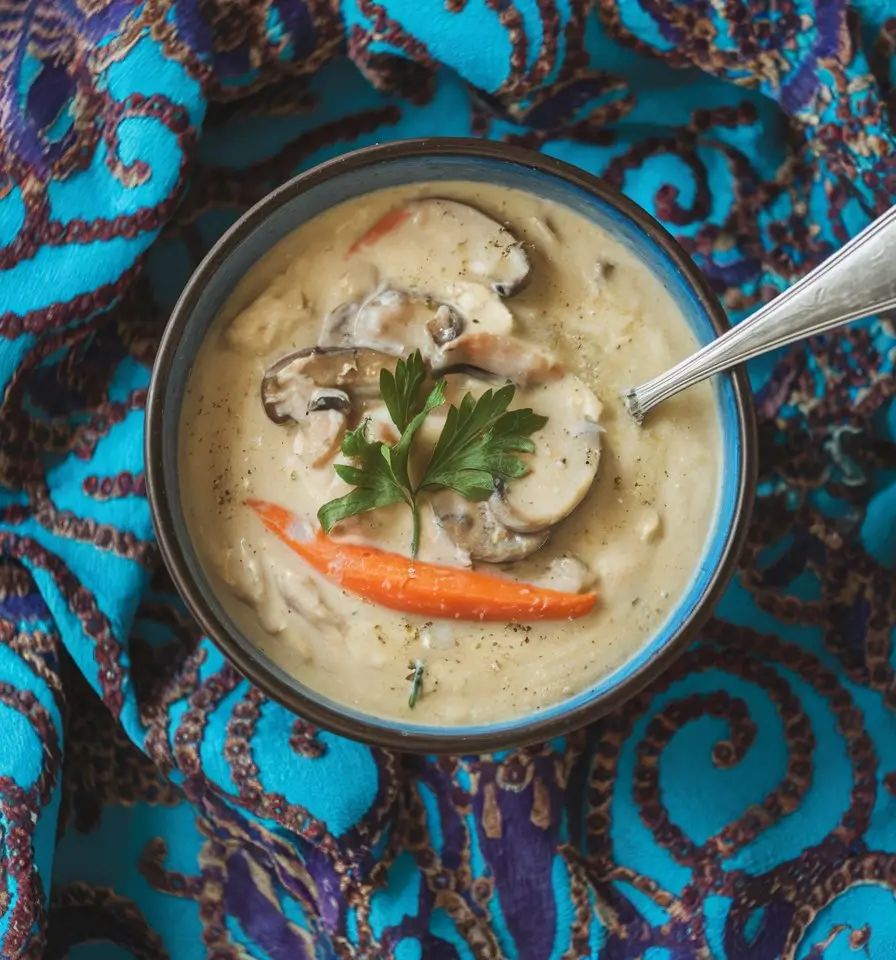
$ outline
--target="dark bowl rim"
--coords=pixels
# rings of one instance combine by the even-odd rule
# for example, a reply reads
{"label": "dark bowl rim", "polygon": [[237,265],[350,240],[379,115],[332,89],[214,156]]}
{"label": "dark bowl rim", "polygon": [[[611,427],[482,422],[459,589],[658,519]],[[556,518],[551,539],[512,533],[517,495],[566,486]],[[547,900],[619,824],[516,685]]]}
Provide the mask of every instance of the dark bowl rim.
{"label": "dark bowl rim", "polygon": [[337,734],[370,745],[407,752],[445,754],[471,754],[530,745],[561,736],[589,724],[624,704],[667,669],[699,632],[711,614],[733,574],[746,537],[755,494],[757,463],[756,420],[749,381],[743,367],[731,371],[741,451],[738,497],[721,556],[692,612],[662,647],[641,666],[613,688],[574,709],[541,720],[537,716],[509,730],[471,734],[409,733],[354,718],[327,704],[311,699],[269,670],[262,661],[235,640],[207,604],[191,574],[175,532],[162,463],[164,390],[174,357],[204,286],[234,248],[275,210],[292,199],[336,175],[395,160],[429,156],[486,159],[524,167],[566,182],[615,208],[658,245],[683,276],[719,335],[731,327],[722,307],[702,274],[677,242],[651,215],[594,175],[569,164],[522,147],[478,139],[434,137],[397,141],[364,147],[319,164],[274,189],[239,218],[214,245],[191,276],[176,303],[164,331],[152,371],[146,404],[144,449],[147,495],[161,556],[183,601],[209,638],[251,683],[291,712]]}

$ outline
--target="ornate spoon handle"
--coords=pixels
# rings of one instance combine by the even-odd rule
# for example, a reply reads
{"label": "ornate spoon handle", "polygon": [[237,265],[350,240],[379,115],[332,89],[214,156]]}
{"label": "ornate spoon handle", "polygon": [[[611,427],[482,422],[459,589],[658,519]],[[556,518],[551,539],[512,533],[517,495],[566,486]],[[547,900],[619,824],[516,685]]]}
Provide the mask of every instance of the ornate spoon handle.
{"label": "ornate spoon handle", "polygon": [[639,424],[653,407],[677,393],[713,375],[775,348],[896,307],[896,209],[894,205],[841,249],[784,292],[732,329],[658,377],[625,392],[624,399],[629,411]]}

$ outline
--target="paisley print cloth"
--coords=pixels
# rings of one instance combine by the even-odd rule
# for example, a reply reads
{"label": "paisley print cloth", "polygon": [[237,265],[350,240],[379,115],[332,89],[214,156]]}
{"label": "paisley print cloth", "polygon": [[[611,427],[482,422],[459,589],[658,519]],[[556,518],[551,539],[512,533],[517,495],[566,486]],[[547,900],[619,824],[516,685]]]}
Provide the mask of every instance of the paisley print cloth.
{"label": "paisley print cloth", "polygon": [[0,0],[0,955],[81,960],[326,957],[559,959],[896,957],[896,577],[896,332],[886,318],[792,349],[752,367],[762,446],[759,504],[739,573],[698,643],[653,687],[595,727],[538,748],[492,756],[426,760],[367,749],[296,720],[244,681],[188,619],[155,555],[142,472],[143,409],[151,361],[170,306],[205,250],[241,212],[289,175],[353,147],[395,137],[472,134],[525,144],[598,173],[660,218],[704,270],[734,319],[772,297],[896,200],[892,126],[896,8],[892,0],[381,0]]}

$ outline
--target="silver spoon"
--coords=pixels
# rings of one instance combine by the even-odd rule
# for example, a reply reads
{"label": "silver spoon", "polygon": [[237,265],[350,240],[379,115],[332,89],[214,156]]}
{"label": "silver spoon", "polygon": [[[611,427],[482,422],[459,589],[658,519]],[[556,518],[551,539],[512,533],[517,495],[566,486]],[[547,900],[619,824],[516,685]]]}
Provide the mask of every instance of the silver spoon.
{"label": "silver spoon", "polygon": [[896,206],[893,206],[843,247],[791,287],[729,331],[656,378],[624,392],[623,397],[630,414],[640,425],[648,412],[663,401],[694,384],[761,354],[847,323],[874,315],[896,307]]}

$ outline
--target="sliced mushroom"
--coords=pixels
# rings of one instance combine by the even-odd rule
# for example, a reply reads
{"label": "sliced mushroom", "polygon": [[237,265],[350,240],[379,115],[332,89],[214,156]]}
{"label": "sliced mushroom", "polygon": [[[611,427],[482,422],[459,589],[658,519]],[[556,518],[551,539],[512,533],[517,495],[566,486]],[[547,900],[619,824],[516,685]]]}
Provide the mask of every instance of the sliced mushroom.
{"label": "sliced mushroom", "polygon": [[344,303],[333,309],[325,319],[318,342],[321,347],[356,347],[376,350],[395,356],[405,356],[417,348],[428,354],[432,352],[431,343],[441,346],[459,336],[465,325],[462,317],[449,304],[435,302],[431,297],[419,296],[392,288],[384,288],[360,304]]}
{"label": "sliced mushroom", "polygon": [[530,274],[529,258],[521,242],[505,227],[483,213],[466,204],[442,199],[428,199],[407,205],[415,223],[423,224],[429,223],[435,226],[443,243],[456,250],[460,248],[464,261],[465,272],[478,281],[488,284],[499,296],[508,297],[522,289]]}
{"label": "sliced mushroom", "polygon": [[487,333],[498,335],[510,335],[514,328],[514,316],[500,297],[487,287],[479,283],[464,282],[455,280],[445,286],[441,299],[450,304],[468,321],[464,329],[470,334]]}
{"label": "sliced mushroom", "polygon": [[426,324],[426,330],[436,347],[442,347],[456,339],[462,334],[464,327],[463,319],[447,305],[441,304],[433,316]]}
{"label": "sliced mushroom", "polygon": [[346,392],[337,388],[320,388],[313,392],[308,404],[307,413],[311,413],[323,411],[337,411],[347,416],[351,410],[351,399]]}
{"label": "sliced mushroom", "polygon": [[433,367],[438,371],[462,365],[476,367],[487,371],[494,375],[510,379],[521,386],[543,383],[563,376],[563,367],[554,356],[517,338],[486,333],[475,333],[461,337],[443,347]]}
{"label": "sliced mushroom", "polygon": [[547,424],[533,437],[537,449],[529,461],[529,473],[507,484],[499,484],[489,503],[495,518],[510,530],[530,534],[542,531],[564,519],[581,503],[596,477],[599,462],[602,430],[598,423],[602,406],[594,394],[578,377],[568,375],[560,379],[518,392],[514,400],[514,407],[529,407],[548,418]]}
{"label": "sliced mushroom", "polygon": [[529,259],[523,246],[511,232],[487,215],[464,203],[436,198],[412,201],[404,206],[389,211],[351,246],[349,256],[364,248],[382,257],[391,255],[394,248],[399,256],[407,257],[407,248],[416,241],[408,239],[408,232],[425,233],[425,240],[421,240],[433,262],[456,263],[459,268],[455,272],[487,285],[502,297],[510,296],[522,288],[530,273]]}
{"label": "sliced mushroom", "polygon": [[521,560],[537,551],[548,541],[549,533],[545,531],[532,534],[514,532],[496,520],[488,503],[477,503],[468,501],[451,491],[442,491],[431,498],[432,509],[437,523],[456,545],[469,554],[470,559],[493,563],[507,563]]}
{"label": "sliced mushroom", "polygon": [[398,358],[377,351],[365,349],[323,349],[314,347],[300,350],[289,354],[269,368],[262,381],[261,388],[262,403],[269,418],[276,423],[284,423],[291,419],[298,421],[305,415],[312,396],[316,388],[339,388],[361,399],[378,395],[380,371],[384,368],[394,370]]}
{"label": "sliced mushroom", "polygon": [[321,466],[330,460],[339,449],[348,425],[348,419],[351,412],[351,401],[347,393],[337,388],[317,388],[312,394],[307,406],[307,415],[299,423],[299,429],[294,440],[294,452],[313,467]]}
{"label": "sliced mushroom", "polygon": [[318,339],[318,346],[322,348],[348,348],[353,345],[354,323],[360,307],[357,302],[345,302],[339,304],[326,315]]}
{"label": "sliced mushroom", "polygon": [[309,416],[300,423],[294,442],[294,452],[313,467],[318,467],[328,462],[339,449],[347,427],[347,418],[342,412],[335,410],[325,410]]}

